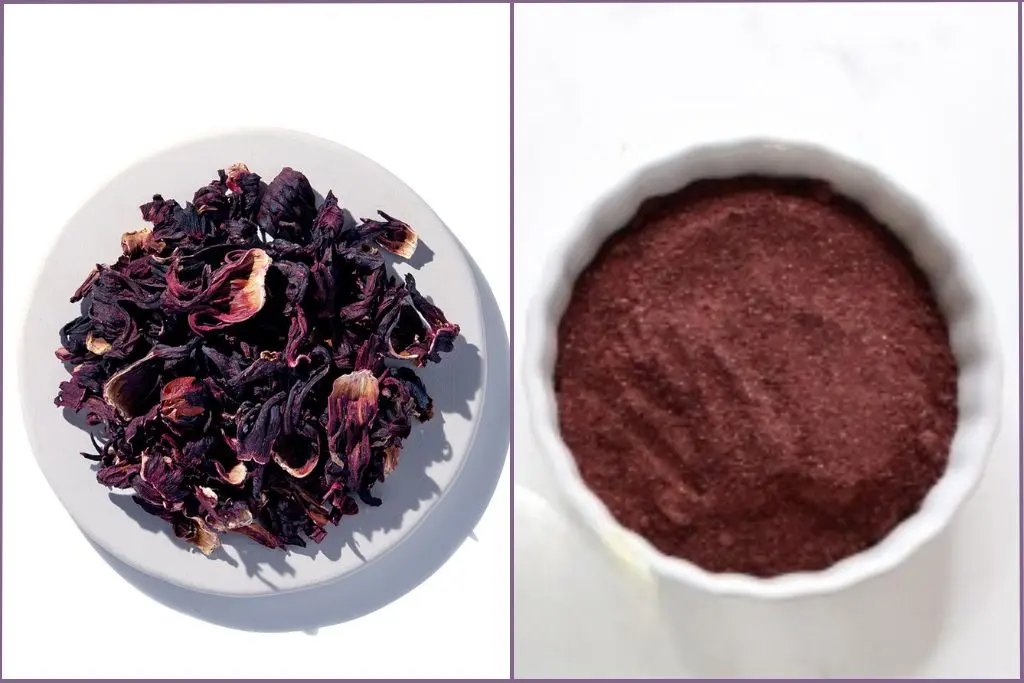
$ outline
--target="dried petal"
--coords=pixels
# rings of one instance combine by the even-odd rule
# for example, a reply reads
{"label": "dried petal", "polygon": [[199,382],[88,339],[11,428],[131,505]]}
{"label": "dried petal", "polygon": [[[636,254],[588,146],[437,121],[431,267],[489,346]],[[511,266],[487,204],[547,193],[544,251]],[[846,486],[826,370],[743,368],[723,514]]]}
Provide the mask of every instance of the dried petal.
{"label": "dried petal", "polygon": [[189,517],[193,524],[190,535],[186,536],[185,539],[196,546],[204,555],[209,556],[221,545],[220,537],[211,530],[201,518],[197,517]]}
{"label": "dried petal", "polygon": [[376,243],[383,248],[405,259],[411,258],[414,253],[418,243],[418,236],[411,226],[390,216],[382,211],[377,212],[385,219],[382,232],[375,239]]}
{"label": "dried petal", "polygon": [[54,402],[56,406],[69,408],[77,412],[82,408],[82,405],[86,398],[86,389],[73,378],[71,381],[65,381],[60,383],[58,395]]}
{"label": "dried petal", "polygon": [[236,486],[244,482],[247,474],[247,469],[243,463],[238,463],[226,471],[222,463],[214,461],[214,465],[218,475],[223,481]]}
{"label": "dried petal", "polygon": [[209,523],[212,528],[219,531],[226,531],[235,530],[253,523],[253,515],[247,506],[241,502],[233,502],[226,504],[218,509],[216,513],[210,516]]}
{"label": "dried petal", "polygon": [[127,256],[135,256],[147,252],[158,253],[163,250],[165,244],[153,238],[153,228],[148,226],[139,230],[131,232],[126,232],[122,235],[121,242],[123,253]]}
{"label": "dried petal", "polygon": [[170,381],[161,389],[160,413],[168,426],[178,433],[183,433],[187,430],[199,429],[206,421],[209,408],[206,389],[205,385],[194,377],[184,376]]}
{"label": "dried petal", "polygon": [[102,355],[109,351],[112,347],[112,344],[101,337],[94,336],[90,331],[86,338],[86,346],[91,353],[98,355]]}
{"label": "dried petal", "polygon": [[161,362],[152,352],[143,358],[129,365],[110,377],[103,388],[103,399],[123,416],[129,418],[145,414],[157,399],[157,385]]}
{"label": "dried petal", "polygon": [[257,314],[263,307],[266,301],[265,278],[271,262],[270,256],[261,249],[252,249],[244,252],[238,251],[228,254],[225,265],[213,275],[209,291],[205,296],[206,304],[189,314],[189,324],[198,333],[221,329],[245,321]]}
{"label": "dried petal", "polygon": [[[335,463],[345,468],[349,486],[356,489],[363,468],[370,459],[368,427],[376,415],[379,390],[377,378],[368,370],[360,370],[339,377],[334,381],[328,405],[328,433],[329,455]],[[340,456],[344,447],[345,453],[344,459]]]}
{"label": "dried petal", "polygon": [[248,525],[234,529],[234,531],[247,536],[253,540],[271,549],[284,548],[284,543],[260,524],[256,523],[252,523]]}
{"label": "dried petal", "polygon": [[304,360],[310,360],[308,355],[299,354],[300,347],[307,342],[307,335],[308,327],[306,317],[303,311],[300,308],[292,319],[285,348],[285,356],[290,367],[295,367],[300,362]]}
{"label": "dried petal", "polygon": [[316,214],[315,203],[315,194],[306,177],[301,173],[286,166],[270,183],[263,197],[255,222],[266,232],[273,237],[279,237],[300,244],[305,244],[309,238],[312,222]]}
{"label": "dried petal", "polygon": [[281,441],[273,451],[272,456],[275,463],[294,478],[301,479],[312,473],[319,461],[319,447],[316,441],[308,443],[293,438]]}
{"label": "dried petal", "polygon": [[393,444],[386,448],[383,470],[384,476],[389,476],[397,468],[400,451],[400,446]]}
{"label": "dried petal", "polygon": [[255,406],[246,413],[237,417],[239,441],[238,459],[244,461],[253,461],[260,465],[268,464],[276,440],[282,428],[281,405],[288,394],[280,392],[260,406]]}
{"label": "dried petal", "polygon": [[103,485],[111,488],[124,489],[131,488],[134,477],[138,476],[141,468],[140,464],[124,463],[126,464],[112,465],[99,469],[97,473],[97,480]]}
{"label": "dried petal", "polygon": [[314,242],[319,239],[321,243],[334,243],[342,235],[355,227],[355,220],[349,211],[340,207],[337,199],[333,192],[329,191],[314,220],[312,229]]}
{"label": "dried petal", "polygon": [[217,531],[231,531],[248,525],[253,522],[253,514],[246,504],[240,501],[220,501],[215,491],[208,487],[195,487],[194,494],[204,515],[204,520],[209,527]]}
{"label": "dried petal", "polygon": [[238,162],[228,167],[226,175],[226,184],[231,191],[237,193],[241,191],[239,180],[241,177],[250,173],[248,167],[243,163]]}
{"label": "dried petal", "polygon": [[441,311],[419,294],[415,286],[415,281],[411,273],[405,277],[408,294],[396,303],[382,321],[390,354],[396,358],[414,361],[417,366],[422,367],[429,361],[440,362],[440,352],[451,352],[460,330],[458,325],[449,322]]}

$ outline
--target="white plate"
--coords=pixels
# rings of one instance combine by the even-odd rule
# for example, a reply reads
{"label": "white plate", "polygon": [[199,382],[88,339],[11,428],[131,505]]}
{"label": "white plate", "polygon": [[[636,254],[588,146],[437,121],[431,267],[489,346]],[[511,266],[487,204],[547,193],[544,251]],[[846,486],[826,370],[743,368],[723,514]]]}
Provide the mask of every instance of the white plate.
{"label": "white plate", "polygon": [[[60,501],[88,536],[117,558],[146,573],[187,588],[220,595],[251,596],[298,590],[340,579],[372,563],[417,529],[459,475],[475,436],[484,393],[486,353],[481,304],[473,272],[458,241],[434,213],[411,189],[376,163],[339,144],[286,130],[251,130],[199,140],[163,152],[137,163],[107,184],[66,225],[35,286],[20,350],[21,390],[29,437],[39,465]],[[435,418],[411,433],[395,473],[373,490],[384,502],[379,508],[363,507],[358,515],[345,518],[320,544],[286,554],[263,547],[241,536],[225,539],[225,551],[209,559],[173,537],[167,524],[142,512],[128,497],[115,495],[97,482],[91,464],[79,452],[94,452],[87,433],[69,423],[53,402],[59,383],[68,375],[53,353],[59,345],[58,329],[80,312],[68,299],[96,263],[110,263],[118,256],[121,233],[144,226],[138,207],[156,193],[185,202],[220,169],[241,161],[269,182],[286,164],[303,172],[321,196],[332,190],[357,217],[374,216],[380,208],[416,227],[421,241],[411,261],[396,263],[396,272],[414,272],[418,288],[460,326],[462,336],[441,364],[418,370],[435,402]]]}

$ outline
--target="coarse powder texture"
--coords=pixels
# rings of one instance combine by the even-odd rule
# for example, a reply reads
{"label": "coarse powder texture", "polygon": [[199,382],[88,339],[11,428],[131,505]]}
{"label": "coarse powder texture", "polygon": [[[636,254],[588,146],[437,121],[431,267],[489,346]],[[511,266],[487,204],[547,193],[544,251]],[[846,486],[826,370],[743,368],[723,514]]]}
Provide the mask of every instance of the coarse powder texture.
{"label": "coarse powder texture", "polygon": [[747,177],[696,182],[676,194],[647,201],[628,226],[610,238],[579,278],[560,326],[555,381],[561,431],[585,481],[621,524],[641,534],[663,552],[687,559],[711,571],[767,576],[825,568],[876,543],[917,508],[944,471],[956,422],[956,363],[948,344],[947,327],[925,278],[901,243],[862,207],[816,180]]}

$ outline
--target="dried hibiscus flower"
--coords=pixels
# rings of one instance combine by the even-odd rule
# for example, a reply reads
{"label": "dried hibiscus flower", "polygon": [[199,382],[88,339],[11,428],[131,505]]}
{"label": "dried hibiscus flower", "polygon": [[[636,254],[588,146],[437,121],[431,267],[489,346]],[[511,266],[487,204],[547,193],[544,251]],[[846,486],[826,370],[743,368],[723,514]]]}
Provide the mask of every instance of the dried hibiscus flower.
{"label": "dried hibiscus flower", "polygon": [[82,302],[85,313],[62,327],[57,358],[71,367],[71,379],[61,383],[55,405],[86,414],[87,423],[104,428],[97,446],[97,480],[105,486],[132,491],[137,505],[168,522],[176,535],[211,555],[226,533],[240,533],[272,549],[322,541],[328,525],[358,512],[357,500],[379,505],[371,488],[393,472],[413,422],[432,418],[432,401],[413,369],[394,364],[403,359],[421,367],[451,350],[460,328],[420,294],[411,275],[403,281],[387,273],[381,250],[409,259],[418,242],[411,226],[381,211],[379,219],[357,221],[330,191],[317,207],[316,194],[304,174],[287,167],[267,185],[243,164],[234,164],[198,190],[184,207],[157,194],[139,209],[149,226],[123,233],[120,257],[111,265],[97,265],[70,300]]}

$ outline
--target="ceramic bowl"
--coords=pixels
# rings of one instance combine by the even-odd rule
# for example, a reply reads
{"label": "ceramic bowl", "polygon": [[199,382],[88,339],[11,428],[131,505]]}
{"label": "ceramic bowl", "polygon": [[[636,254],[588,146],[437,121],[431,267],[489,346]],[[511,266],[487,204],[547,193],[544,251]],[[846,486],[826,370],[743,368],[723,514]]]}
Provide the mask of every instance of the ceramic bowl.
{"label": "ceramic bowl", "polygon": [[[999,423],[1001,372],[992,313],[979,279],[937,215],[875,168],[821,147],[797,142],[757,139],[694,146],[631,174],[592,204],[557,248],[529,315],[522,377],[527,391],[531,422],[557,488],[569,512],[609,550],[649,578],[678,582],[714,594],[770,599],[798,597],[835,592],[895,568],[945,527],[979,482]],[[558,323],[568,303],[575,280],[610,235],[628,223],[644,199],[673,192],[698,179],[731,177],[746,174],[802,176],[827,180],[842,193],[862,203],[903,241],[930,281],[950,329],[950,343],[959,366],[958,393],[959,418],[946,471],[926,497],[917,513],[903,521],[876,545],[820,571],[791,573],[770,578],[709,572],[688,561],[663,554],[644,538],[620,525],[594,493],[589,490],[559,432],[553,382]]]}

